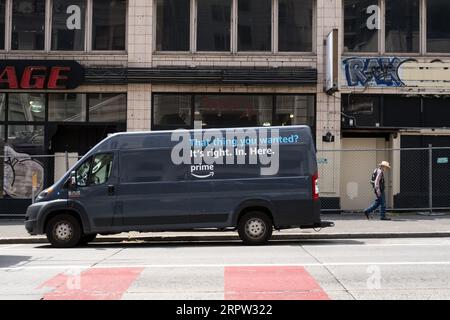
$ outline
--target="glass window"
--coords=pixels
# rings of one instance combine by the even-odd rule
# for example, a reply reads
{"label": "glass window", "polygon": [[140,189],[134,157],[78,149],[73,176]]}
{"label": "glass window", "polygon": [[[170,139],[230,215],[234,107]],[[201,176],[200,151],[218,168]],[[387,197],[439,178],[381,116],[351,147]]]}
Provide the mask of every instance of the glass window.
{"label": "glass window", "polygon": [[157,10],[156,41],[156,51],[189,51],[190,19],[190,0],[156,0]]}
{"label": "glass window", "polygon": [[0,143],[4,143],[5,141],[5,126],[0,124]]}
{"label": "glass window", "polygon": [[91,165],[92,167],[91,172],[89,176],[89,185],[98,185],[103,184],[107,182],[111,173],[112,168],[113,156],[112,154],[99,154],[94,156],[93,161]]}
{"label": "glass window", "polygon": [[0,0],[0,50],[3,50],[5,47],[5,5],[6,1],[4,0]]}
{"label": "glass window", "polygon": [[343,122],[343,126],[350,127],[374,127],[379,126],[381,121],[380,118],[381,96],[360,95],[351,94],[353,95],[343,95],[342,98]]}
{"label": "glass window", "polygon": [[231,24],[230,26],[231,10],[231,0],[197,0],[197,51],[230,51],[230,32]]}
{"label": "glass window", "polygon": [[77,186],[84,187],[88,185],[89,174],[91,166],[92,159],[90,156],[85,162],[80,165],[76,171],[76,178]]}
{"label": "glass window", "polygon": [[279,30],[278,34],[279,42],[279,51],[298,51],[307,52],[312,51],[312,38],[313,0],[279,0]]}
{"label": "glass window", "polygon": [[241,127],[267,126],[271,125],[272,119],[273,100],[271,95],[195,95],[195,121],[202,121],[202,126],[205,128]]}
{"label": "glass window", "polygon": [[272,0],[238,0],[238,51],[271,51],[271,6]]}
{"label": "glass window", "polygon": [[14,50],[44,50],[45,26],[45,0],[13,0],[12,17],[12,41],[11,48]]}
{"label": "glass window", "polygon": [[187,128],[191,126],[191,121],[192,117],[191,113],[192,105],[191,95],[175,95],[155,94],[153,97],[153,106],[154,114],[153,112],[154,125],[171,128]]}
{"label": "glass window", "polygon": [[44,145],[44,126],[38,125],[29,124],[23,125],[13,125],[9,124],[8,127],[8,143],[13,146],[16,151],[21,152],[28,152],[33,155],[35,147],[39,147],[40,150]]}
{"label": "glass window", "polygon": [[378,0],[344,0],[344,50],[348,52],[378,52],[378,31],[377,27],[379,27],[376,14],[375,7],[370,7],[379,5]]}
{"label": "glass window", "polygon": [[89,122],[126,122],[127,116],[126,112],[127,112],[127,94],[105,93],[100,93],[96,94],[88,94],[89,114]]}
{"label": "glass window", "polygon": [[308,125],[314,128],[314,96],[303,96],[288,95],[284,96],[276,96],[276,117],[275,121],[276,125],[280,125],[284,126],[289,125]]}
{"label": "glass window", "polygon": [[447,0],[427,0],[427,51],[429,52],[450,53],[450,23],[448,22],[448,18],[450,15],[450,2]]}
{"label": "glass window", "polygon": [[399,53],[406,52],[419,52],[420,42],[420,0],[386,0],[386,11],[385,15],[386,19],[386,51]]}
{"label": "glass window", "polygon": [[62,121],[75,122],[86,121],[86,110],[85,103],[84,94],[68,93],[57,93],[53,94],[49,94],[49,110],[48,121]]}
{"label": "glass window", "polygon": [[0,94],[0,121],[5,121],[6,105],[6,94]]}
{"label": "glass window", "polygon": [[85,0],[53,0],[52,17],[52,50],[59,50],[80,51],[84,51],[85,29]]}
{"label": "glass window", "polygon": [[93,3],[93,20],[92,25],[93,39],[92,50],[125,50],[125,26],[127,9],[126,8],[126,0],[95,0]]}
{"label": "glass window", "polygon": [[10,93],[8,99],[8,121],[45,121],[45,94],[35,93]]}

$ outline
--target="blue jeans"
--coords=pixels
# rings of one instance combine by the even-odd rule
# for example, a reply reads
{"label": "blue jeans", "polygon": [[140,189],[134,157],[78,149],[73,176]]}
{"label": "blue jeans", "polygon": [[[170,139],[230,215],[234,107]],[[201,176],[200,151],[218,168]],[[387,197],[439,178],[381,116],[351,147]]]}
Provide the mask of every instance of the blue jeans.
{"label": "blue jeans", "polygon": [[372,206],[363,211],[365,213],[369,214],[373,212],[379,207],[380,207],[380,218],[384,218],[386,213],[385,194],[384,190],[382,193],[381,191],[381,196],[376,198],[376,199]]}

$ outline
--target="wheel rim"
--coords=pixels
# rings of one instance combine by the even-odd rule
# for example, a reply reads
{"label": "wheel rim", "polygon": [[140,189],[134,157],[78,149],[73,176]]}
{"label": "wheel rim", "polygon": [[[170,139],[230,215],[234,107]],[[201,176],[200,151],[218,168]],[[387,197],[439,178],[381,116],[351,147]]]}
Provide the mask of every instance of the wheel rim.
{"label": "wheel rim", "polygon": [[258,218],[253,218],[246,222],[245,228],[247,235],[252,238],[255,239],[261,238],[264,235],[266,228],[265,222],[262,219]]}
{"label": "wheel rim", "polygon": [[66,222],[60,222],[55,225],[54,232],[55,238],[61,241],[66,241],[71,239],[73,235],[73,230],[72,225]]}

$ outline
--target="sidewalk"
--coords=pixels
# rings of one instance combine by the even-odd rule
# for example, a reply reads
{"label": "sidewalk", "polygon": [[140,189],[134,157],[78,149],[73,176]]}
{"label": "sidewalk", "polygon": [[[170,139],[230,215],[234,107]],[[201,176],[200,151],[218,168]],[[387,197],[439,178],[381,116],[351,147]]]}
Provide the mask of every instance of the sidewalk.
{"label": "sidewalk", "polygon": [[[273,236],[274,240],[332,239],[377,238],[407,238],[430,237],[450,237],[450,213],[438,216],[428,216],[417,214],[391,214],[392,221],[366,220],[362,214],[345,214],[327,214],[322,216],[322,220],[335,222],[335,227],[323,229],[318,232],[311,229],[304,230],[294,229],[274,231]],[[197,231],[191,232],[161,232],[147,233],[131,232],[108,236],[99,236],[96,241],[118,242],[127,241],[214,241],[239,240],[237,232]],[[31,236],[27,233],[21,220],[0,220],[0,244],[11,243],[47,243],[46,235],[36,236]]]}

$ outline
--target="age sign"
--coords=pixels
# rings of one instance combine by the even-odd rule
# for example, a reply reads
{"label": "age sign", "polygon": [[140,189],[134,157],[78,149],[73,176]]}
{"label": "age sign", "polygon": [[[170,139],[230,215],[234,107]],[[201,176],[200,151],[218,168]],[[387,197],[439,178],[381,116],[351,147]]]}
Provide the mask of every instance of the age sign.
{"label": "age sign", "polygon": [[35,60],[0,60],[0,89],[49,89],[53,90],[64,89],[73,89],[79,86],[84,81],[84,70],[81,65],[74,61],[57,61],[47,60],[43,61]]}

